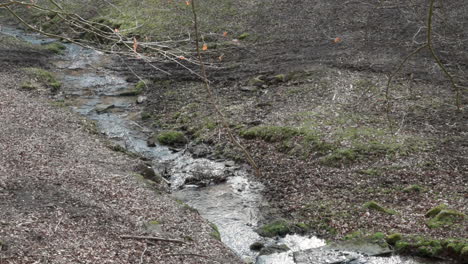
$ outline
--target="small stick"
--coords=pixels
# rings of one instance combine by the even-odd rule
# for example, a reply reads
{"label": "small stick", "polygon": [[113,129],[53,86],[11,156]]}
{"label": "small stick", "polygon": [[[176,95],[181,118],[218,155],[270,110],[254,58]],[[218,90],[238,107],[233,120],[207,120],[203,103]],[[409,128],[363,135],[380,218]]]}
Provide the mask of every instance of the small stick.
{"label": "small stick", "polygon": [[127,235],[123,235],[119,237],[123,239],[129,239],[144,240],[148,240],[161,241],[165,242],[178,243],[185,244],[185,242],[181,240],[173,239],[160,238],[156,237],[146,236],[137,236]]}

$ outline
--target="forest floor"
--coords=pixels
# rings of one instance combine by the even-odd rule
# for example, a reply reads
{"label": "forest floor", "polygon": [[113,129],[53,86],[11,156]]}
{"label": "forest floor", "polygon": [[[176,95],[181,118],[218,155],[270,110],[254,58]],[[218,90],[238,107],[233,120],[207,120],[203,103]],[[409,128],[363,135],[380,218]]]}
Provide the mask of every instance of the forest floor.
{"label": "forest floor", "polygon": [[[466,89],[462,88],[460,98],[462,109],[458,110],[455,104],[456,93],[428,52],[424,51],[410,59],[394,79],[387,96],[385,87],[389,76],[405,56],[425,42],[426,10],[420,7],[424,1],[346,1],[299,1],[275,0],[268,4],[258,4],[254,1],[240,1],[250,4],[237,15],[238,28],[224,36],[222,30],[202,32],[209,49],[204,53],[213,87],[231,128],[252,155],[260,168],[261,174],[257,179],[266,186],[264,194],[273,208],[265,208],[271,219],[281,218],[308,226],[310,232],[331,239],[340,239],[360,233],[369,234],[377,232],[422,236],[432,239],[466,239],[468,235],[468,118]],[[167,130],[181,130],[198,146],[210,149],[209,157],[216,159],[233,159],[241,163],[246,163],[241,151],[230,142],[213,108],[203,84],[183,68],[169,62],[157,66],[172,73],[168,76],[149,67],[137,59],[129,59],[124,65],[119,61],[109,67],[126,72],[130,81],[138,80],[128,69],[151,81],[145,92],[149,99],[145,102],[142,122],[158,131]],[[460,86],[467,86],[467,61],[466,2],[457,0],[436,7],[437,22],[434,26],[434,46]],[[442,204],[458,215],[445,222],[426,216],[428,210]],[[382,208],[368,207],[371,201],[381,204]]]}
{"label": "forest floor", "polygon": [[[387,108],[386,85],[388,78],[405,56],[418,47],[414,40],[420,20],[393,5],[381,8],[361,3],[350,3],[345,12],[338,4],[302,1],[275,1],[275,7],[256,10],[256,15],[247,20],[249,36],[243,41],[219,35],[207,45],[214,48],[216,43],[229,47],[210,50],[204,58],[215,66],[222,55],[221,67],[208,69],[219,104],[229,121],[230,127],[253,156],[261,171],[260,181],[266,185],[265,194],[276,211],[269,209],[272,218],[281,217],[296,223],[306,223],[316,234],[336,239],[358,233],[399,233],[439,239],[468,237],[468,218],[462,217],[454,222],[435,226],[425,215],[428,210],[441,204],[466,215],[468,211],[468,111],[455,107],[455,92],[427,51],[411,59],[391,84]],[[143,70],[136,59],[128,63],[143,76],[153,81],[146,93],[150,99],[145,105],[145,122],[159,130],[181,130],[197,144],[211,146],[212,158],[226,158],[246,162],[241,151],[231,144],[213,108],[203,84],[177,66],[163,65],[175,75],[169,78],[158,72]],[[466,48],[445,43],[436,45],[449,63],[449,69],[457,74],[460,85],[466,86]],[[388,211],[374,210],[366,207],[373,200]],[[352,21],[349,14],[357,14],[364,7],[366,16]],[[468,101],[467,93],[462,91],[461,100],[463,107]],[[445,41],[456,35],[455,30],[438,40]],[[423,41],[424,33],[416,39]],[[424,16],[424,9],[417,14]],[[386,23],[380,23],[383,16]]]}
{"label": "forest floor", "polygon": [[[242,262],[213,235],[214,230],[197,212],[169,197],[162,186],[154,186],[137,174],[144,161],[112,150],[112,145],[99,135],[93,122],[82,118],[68,109],[55,104],[47,98],[51,91],[45,86],[32,87],[31,83],[38,80],[28,75],[27,67],[46,68],[50,66],[47,62],[52,54],[41,48],[23,43],[13,38],[0,35],[0,259],[0,263],[185,263],[240,263]],[[142,239],[137,236],[157,237],[163,240]]]}

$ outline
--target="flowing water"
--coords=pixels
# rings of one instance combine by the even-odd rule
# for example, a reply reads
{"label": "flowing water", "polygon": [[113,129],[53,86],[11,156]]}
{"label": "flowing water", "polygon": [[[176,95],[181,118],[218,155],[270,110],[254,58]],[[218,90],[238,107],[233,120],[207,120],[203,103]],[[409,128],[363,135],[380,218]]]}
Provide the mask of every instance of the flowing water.
{"label": "flowing water", "polygon": [[[236,166],[231,162],[217,161],[201,158],[194,158],[185,151],[175,151],[163,146],[147,147],[147,139],[151,133],[150,129],[141,126],[136,121],[140,116],[140,107],[136,105],[134,96],[118,96],[132,87],[124,77],[106,67],[113,63],[112,58],[108,55],[72,44],[66,44],[67,48],[64,55],[56,56],[53,60],[59,78],[63,83],[61,96],[74,101],[73,110],[97,122],[99,130],[115,143],[120,145],[130,151],[135,152],[151,160],[154,168],[165,171],[170,177],[172,195],[198,210],[200,214],[219,228],[222,241],[243,259],[251,263],[266,264],[281,264],[296,263],[294,253],[324,246],[325,242],[319,238],[294,235],[289,235],[283,238],[271,239],[262,238],[254,231],[262,219],[260,208],[269,206],[262,198],[262,184],[253,180],[243,168]],[[428,263],[409,258],[392,257],[388,258],[378,257],[365,257],[361,255],[356,255],[346,263],[391,264],[402,263],[407,264]],[[267,245],[286,245],[291,249],[286,252],[258,256],[258,252],[250,250],[249,245],[260,240]],[[28,34],[19,30],[4,27],[0,33],[15,36],[34,44],[43,44],[55,41],[35,34]],[[185,185],[185,180],[200,174],[228,179],[224,183],[202,187],[194,185]],[[309,263],[329,263],[324,253]],[[339,253],[343,256],[350,256],[346,253]],[[108,107],[110,111],[100,111]]]}

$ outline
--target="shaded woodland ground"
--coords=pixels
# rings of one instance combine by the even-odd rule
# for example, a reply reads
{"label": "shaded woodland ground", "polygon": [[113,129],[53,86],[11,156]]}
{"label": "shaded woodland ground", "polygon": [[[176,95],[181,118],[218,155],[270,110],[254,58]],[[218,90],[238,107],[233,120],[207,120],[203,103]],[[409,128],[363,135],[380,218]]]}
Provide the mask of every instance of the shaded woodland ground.
{"label": "shaded woodland ground", "polygon": [[[424,236],[428,239],[466,238],[468,234],[467,217],[463,216],[440,222],[424,215],[437,205],[444,204],[450,209],[465,215],[468,211],[467,111],[455,107],[455,91],[428,52],[424,51],[411,58],[393,81],[389,98],[385,94],[387,78],[404,58],[424,42],[427,26],[427,1],[300,1],[281,0],[262,2],[245,0],[234,3],[230,1],[207,1],[200,9],[202,40],[209,47],[204,56],[209,65],[208,70],[210,79],[231,127],[254,157],[262,172],[260,179],[266,186],[265,195],[275,208],[264,208],[273,219],[284,218],[293,223],[303,224],[308,231],[333,239],[378,232],[403,234],[410,241],[415,240],[413,236]],[[159,131],[181,131],[198,145],[209,148],[211,157],[245,162],[241,152],[230,143],[211,106],[204,87],[197,77],[173,62],[154,63],[160,68],[170,72],[169,76],[150,67],[137,58],[127,58],[124,63],[118,59],[110,67],[121,71],[134,81],[138,80],[128,67],[151,83],[144,93],[149,97],[141,121]],[[182,4],[168,7],[171,13],[134,8],[136,3],[115,1],[120,11],[103,6],[86,13],[91,16],[105,17],[108,22],[139,37],[184,39],[191,25],[190,12]],[[461,0],[436,3],[433,39],[434,47],[460,86],[467,87],[468,37],[467,4]],[[463,109],[467,104],[466,88],[462,88],[461,101]],[[415,245],[418,254],[437,255],[436,248],[424,253]],[[132,31],[136,19],[147,22]],[[191,41],[178,44],[182,49],[193,45]],[[369,207],[371,201],[377,202],[384,208]],[[152,5],[152,1],[140,1],[139,6]],[[197,66],[180,62],[197,71]],[[390,97],[390,109],[386,105]]]}

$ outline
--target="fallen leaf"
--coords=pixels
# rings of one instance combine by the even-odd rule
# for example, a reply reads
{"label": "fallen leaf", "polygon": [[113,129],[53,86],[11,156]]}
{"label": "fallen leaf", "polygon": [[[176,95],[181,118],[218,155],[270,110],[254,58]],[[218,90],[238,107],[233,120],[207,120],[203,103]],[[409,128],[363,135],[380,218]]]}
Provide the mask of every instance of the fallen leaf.
{"label": "fallen leaf", "polygon": [[208,50],[208,48],[207,44],[203,44],[202,50],[204,51]]}
{"label": "fallen leaf", "polygon": [[138,43],[135,37],[133,39],[133,51],[136,52],[138,47]]}

